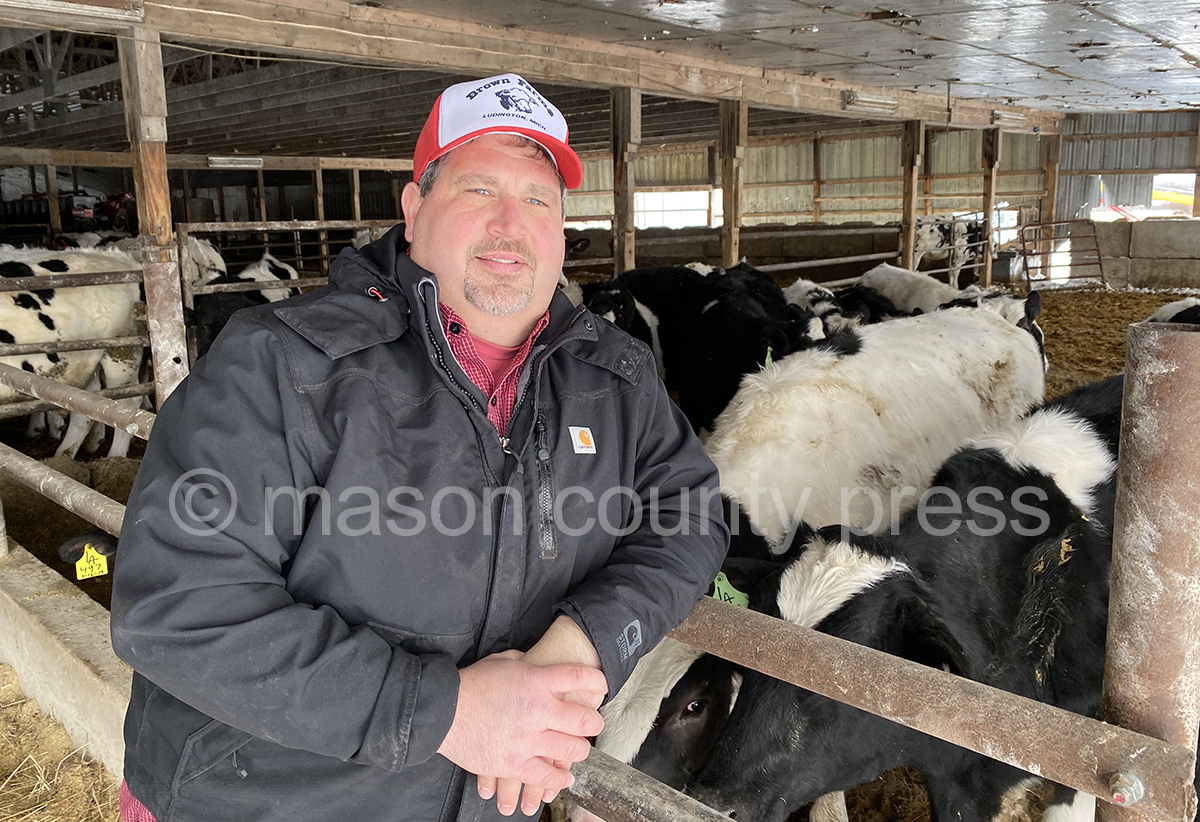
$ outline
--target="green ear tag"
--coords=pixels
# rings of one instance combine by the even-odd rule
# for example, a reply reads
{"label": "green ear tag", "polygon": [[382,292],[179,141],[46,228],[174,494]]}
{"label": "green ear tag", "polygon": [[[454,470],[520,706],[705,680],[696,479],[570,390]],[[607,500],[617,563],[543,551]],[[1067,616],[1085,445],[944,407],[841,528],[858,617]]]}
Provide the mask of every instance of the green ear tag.
{"label": "green ear tag", "polygon": [[768,346],[766,353],[764,364],[764,367],[769,367],[773,364],[772,351],[772,347]]}
{"label": "green ear tag", "polygon": [[749,596],[735,588],[723,572],[719,572],[714,581],[714,590],[713,597],[719,601],[726,602],[744,608],[749,608]]}

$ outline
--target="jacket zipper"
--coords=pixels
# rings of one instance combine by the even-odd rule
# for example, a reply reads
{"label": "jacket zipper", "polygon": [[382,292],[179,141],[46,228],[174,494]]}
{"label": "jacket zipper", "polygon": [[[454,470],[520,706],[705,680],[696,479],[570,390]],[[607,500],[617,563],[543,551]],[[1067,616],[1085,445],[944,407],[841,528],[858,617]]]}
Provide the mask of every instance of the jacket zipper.
{"label": "jacket zipper", "polygon": [[539,512],[539,535],[540,555],[543,560],[557,559],[557,547],[553,516],[553,494],[551,466],[547,432],[544,418],[539,415],[536,421],[536,454]]}

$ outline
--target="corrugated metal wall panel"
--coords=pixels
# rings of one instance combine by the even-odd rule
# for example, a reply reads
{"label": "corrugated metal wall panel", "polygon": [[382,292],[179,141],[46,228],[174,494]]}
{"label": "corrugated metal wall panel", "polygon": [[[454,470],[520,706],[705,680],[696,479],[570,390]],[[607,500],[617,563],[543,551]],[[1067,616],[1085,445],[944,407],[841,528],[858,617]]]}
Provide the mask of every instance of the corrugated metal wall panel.
{"label": "corrugated metal wall panel", "polygon": [[822,177],[823,183],[833,180],[854,180],[858,179],[897,176],[901,175],[900,138],[893,136],[867,137],[854,140],[830,140],[822,143],[821,154]]}
{"label": "corrugated metal wall panel", "polygon": [[981,172],[980,159],[982,155],[982,136],[980,131],[972,131],[940,132],[931,132],[932,143],[930,150],[931,157],[926,158],[934,175],[939,175]]}
{"label": "corrugated metal wall panel", "polygon": [[583,175],[583,182],[577,192],[595,192],[606,191],[611,193],[613,188],[612,161],[609,157],[601,159],[587,159],[582,161]]}
{"label": "corrugated metal wall panel", "polygon": [[705,151],[668,154],[660,154],[637,156],[634,166],[634,176],[637,187],[646,187],[707,185],[709,181],[708,176],[708,157]]}
{"label": "corrugated metal wall panel", "polygon": [[582,193],[574,191],[569,193],[566,202],[566,213],[568,221],[574,217],[612,215],[614,208],[614,200],[612,192],[602,193]]}
{"label": "corrugated metal wall panel", "polygon": [[745,182],[749,184],[785,182],[804,182],[813,180],[812,142],[804,142],[790,145],[752,146],[747,148],[745,156]]}
{"label": "corrugated metal wall panel", "polygon": [[1003,145],[1001,153],[1000,171],[1041,171],[1043,164],[1043,145],[1041,136],[1037,134],[1009,133],[1004,133],[1002,139]]}
{"label": "corrugated metal wall panel", "polygon": [[743,216],[748,217],[754,214],[769,213],[775,221],[787,221],[778,214],[789,212],[804,215],[796,219],[811,220],[813,200],[811,183],[791,186],[773,186],[769,188],[748,188],[744,190],[743,205]]}

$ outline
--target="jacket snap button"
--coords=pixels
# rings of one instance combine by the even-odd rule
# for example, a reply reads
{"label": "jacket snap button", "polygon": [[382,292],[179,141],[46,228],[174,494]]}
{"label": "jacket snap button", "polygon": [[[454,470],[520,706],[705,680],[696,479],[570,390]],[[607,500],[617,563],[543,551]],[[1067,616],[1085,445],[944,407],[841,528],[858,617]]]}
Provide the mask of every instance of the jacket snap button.
{"label": "jacket snap button", "polygon": [[591,322],[589,321],[585,321],[585,326],[589,331],[592,330],[593,326]]}
{"label": "jacket snap button", "polygon": [[547,449],[540,449],[538,452],[538,459],[543,461],[548,460],[550,455]]}

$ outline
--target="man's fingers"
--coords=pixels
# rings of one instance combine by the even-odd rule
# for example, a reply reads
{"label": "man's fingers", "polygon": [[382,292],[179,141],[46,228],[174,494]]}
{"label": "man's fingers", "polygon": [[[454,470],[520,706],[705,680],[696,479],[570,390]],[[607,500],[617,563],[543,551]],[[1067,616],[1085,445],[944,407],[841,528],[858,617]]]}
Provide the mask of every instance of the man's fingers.
{"label": "man's fingers", "polygon": [[497,781],[496,777],[484,776],[477,776],[477,788],[479,796],[484,800],[489,800],[496,795]]}
{"label": "man's fingers", "polygon": [[553,692],[560,695],[564,695],[577,691],[582,691],[597,695],[603,698],[608,692],[607,680],[600,670],[583,665],[571,664],[548,665],[541,669],[549,679],[548,685]]}
{"label": "man's fingers", "polygon": [[[587,744],[584,738],[597,736],[604,728],[604,720],[600,713],[594,708],[571,701],[558,700],[547,717],[547,729],[578,738],[584,743],[580,758],[586,757]],[[578,757],[569,761],[579,761]],[[556,757],[555,758],[566,759],[567,757]]]}
{"label": "man's fingers", "polygon": [[502,815],[509,816],[513,814],[517,806],[521,792],[522,786],[520,782],[509,779],[498,779],[497,783],[496,796],[497,808]]}

